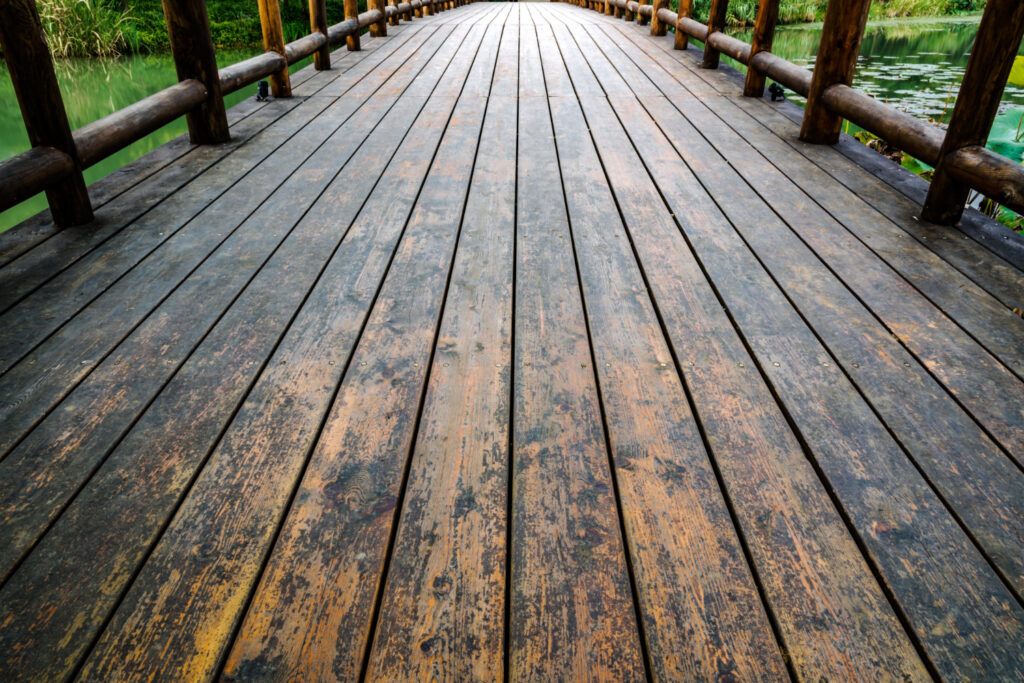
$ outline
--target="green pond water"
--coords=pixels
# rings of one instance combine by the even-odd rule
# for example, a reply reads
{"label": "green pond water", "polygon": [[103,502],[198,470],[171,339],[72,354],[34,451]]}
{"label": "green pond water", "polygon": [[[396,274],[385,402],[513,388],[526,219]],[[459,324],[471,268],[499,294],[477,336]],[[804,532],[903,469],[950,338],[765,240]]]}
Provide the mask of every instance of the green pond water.
{"label": "green pond water", "polygon": [[[56,61],[55,66],[71,128],[75,129],[111,113],[177,82],[173,61],[169,54],[131,56],[114,59],[73,59]],[[0,58],[0,161],[29,149],[30,145],[5,63]],[[86,182],[91,183],[187,131],[183,116],[85,171]],[[41,194],[0,214],[0,232],[47,208],[45,196]],[[262,49],[255,48],[248,50],[218,50],[218,64],[226,66],[258,54]],[[230,107],[255,94],[255,84],[225,97],[226,105]],[[308,59],[292,66],[292,71],[304,67]]]}
{"label": "green pond water", "polygon": [[[935,20],[922,19],[871,23],[866,31],[855,81],[855,86],[913,115],[941,123],[949,119],[977,29],[979,16]],[[176,78],[170,55],[148,55],[109,60],[66,60],[57,62],[57,71],[72,128],[78,128],[174,83]],[[1008,84],[988,147],[1019,162],[1024,158],[1024,88]],[[0,62],[0,160],[28,149],[29,145],[7,70]],[[779,27],[773,51],[799,65],[812,67],[821,33],[820,24]],[[85,179],[90,183],[186,131],[184,119],[179,119],[87,170]],[[45,208],[45,197],[40,195],[0,215],[0,232]],[[254,55],[254,51],[219,51],[217,60],[223,66]],[[228,97],[228,107],[254,94],[252,86]],[[750,31],[738,30],[734,34],[749,42]]]}
{"label": "green pond water", "polygon": [[[974,42],[980,15],[936,19],[911,19],[869,23],[863,40],[854,83],[855,87],[912,115],[944,126],[952,116],[955,100]],[[1024,156],[1024,88],[1007,83],[1001,106],[988,141],[988,148],[1019,162]],[[772,51],[798,65],[813,68],[821,33],[821,23],[778,27]],[[731,31],[737,37],[749,43],[752,30]],[[787,97],[801,103],[803,99],[788,91]],[[733,62],[737,68],[746,68]]]}

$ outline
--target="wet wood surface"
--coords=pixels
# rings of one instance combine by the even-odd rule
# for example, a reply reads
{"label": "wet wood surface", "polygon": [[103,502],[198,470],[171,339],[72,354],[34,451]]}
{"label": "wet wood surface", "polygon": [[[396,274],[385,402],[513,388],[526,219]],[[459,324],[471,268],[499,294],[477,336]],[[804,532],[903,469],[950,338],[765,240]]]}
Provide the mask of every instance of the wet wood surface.
{"label": "wet wood surface", "polygon": [[291,73],[292,97],[230,109],[231,143],[213,147],[174,141],[92,187],[97,219],[89,230],[60,228],[45,213],[0,238],[0,678],[19,679],[313,680],[821,680],[1014,680],[1024,676],[1024,335],[1022,271],[970,236],[915,220],[916,207],[899,189],[834,149],[799,142],[799,123],[763,99],[742,97],[742,78],[701,68],[701,55],[634,23],[569,4],[475,3],[394,26],[385,37],[362,36],[362,49],[331,54],[331,69]]}

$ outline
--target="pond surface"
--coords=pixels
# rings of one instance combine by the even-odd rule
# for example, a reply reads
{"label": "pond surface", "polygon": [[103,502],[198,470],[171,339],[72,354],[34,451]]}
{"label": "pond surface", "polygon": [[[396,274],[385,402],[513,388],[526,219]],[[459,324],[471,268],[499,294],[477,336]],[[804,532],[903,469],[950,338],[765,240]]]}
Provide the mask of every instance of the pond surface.
{"label": "pond surface", "polygon": [[[863,41],[854,86],[916,117],[942,125],[948,124],[976,34],[980,15],[937,19],[908,19],[869,23]],[[1020,162],[1024,154],[1024,87],[1007,84],[1001,106],[987,147]],[[773,46],[773,52],[799,65],[813,68],[822,27],[820,23],[778,27]],[[748,29],[731,32],[746,42],[750,41],[752,31]],[[797,102],[802,100],[791,92],[786,95]]]}
{"label": "pond surface", "polygon": [[[114,59],[73,59],[56,61],[55,66],[70,124],[73,130],[122,108],[177,82],[173,61],[169,54],[131,56]],[[0,58],[0,161],[29,149],[29,143],[6,64]],[[187,131],[185,119],[181,117],[86,170],[84,174],[87,184],[94,182],[124,165]],[[0,212],[0,232],[46,208],[45,195],[41,194],[5,212]],[[263,49],[253,48],[248,50],[220,50],[217,55],[219,65],[226,66],[258,54]],[[255,94],[255,84],[224,97],[228,108]],[[303,67],[307,60],[292,66],[292,70]]]}

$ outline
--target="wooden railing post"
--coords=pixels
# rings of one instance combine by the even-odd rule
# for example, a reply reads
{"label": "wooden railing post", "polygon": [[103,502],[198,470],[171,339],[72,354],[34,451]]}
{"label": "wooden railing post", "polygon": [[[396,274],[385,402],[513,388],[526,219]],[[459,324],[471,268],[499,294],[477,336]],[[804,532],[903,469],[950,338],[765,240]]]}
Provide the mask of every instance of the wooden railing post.
{"label": "wooden railing post", "polygon": [[34,0],[4,0],[0,5],[0,45],[6,58],[28,136],[33,147],[52,147],[67,155],[73,163],[73,169],[46,192],[53,219],[61,227],[84,224],[93,220],[93,214],[76,149],[49,51]]}
{"label": "wooden railing post", "polygon": [[370,9],[374,9],[380,12],[382,17],[379,21],[374,23],[369,26],[370,35],[374,37],[383,37],[387,36],[387,23],[385,18],[385,12],[386,4],[385,0],[369,0],[368,5]]}
{"label": "wooden railing post", "polygon": [[[354,20],[358,21],[358,0],[344,0],[344,16],[346,20]],[[346,43],[349,51],[356,51],[360,49],[360,36],[358,30],[346,37]]]}
{"label": "wooden railing post", "polygon": [[604,14],[608,16],[614,16],[615,12],[614,11],[614,6],[609,0],[605,0],[604,5]]}
{"label": "wooden railing post", "polygon": [[[760,0],[757,12],[751,44],[750,58],[750,64],[753,64],[753,57],[760,52],[771,51],[778,17],[779,5],[779,0]],[[748,69],[745,82],[744,96],[751,97],[763,97],[766,77],[748,64]]]}
{"label": "wooden railing post", "polygon": [[388,23],[393,26],[398,26],[400,21],[399,16],[397,9],[398,4],[398,0],[388,0],[389,5],[395,8],[394,14],[388,19]]}
{"label": "wooden railing post", "polygon": [[654,0],[653,7],[653,11],[651,21],[651,30],[650,32],[652,36],[665,36],[667,32],[667,25],[658,16],[658,10],[668,7],[668,0]]}
{"label": "wooden railing post", "polygon": [[328,35],[328,24],[326,6],[326,0],[309,0],[309,4],[311,32],[315,33],[319,32],[324,36],[325,40],[324,45],[314,53],[314,65],[316,70],[330,70],[330,50],[326,39]]}
{"label": "wooden railing post", "polygon": [[720,55],[719,51],[713,48],[710,43],[710,38],[713,33],[720,32],[724,30],[729,0],[713,0],[709,10],[708,31],[708,36],[709,40],[704,47],[704,54],[700,67],[707,69],[717,69],[720,59]]}
{"label": "wooden railing post", "polygon": [[[266,50],[276,52],[286,58],[285,44],[278,0],[258,0],[264,46]],[[287,63],[281,69],[270,76],[272,93],[276,97],[291,97],[290,81]]]}
{"label": "wooden railing post", "polygon": [[965,147],[986,144],[1007,80],[1024,33],[1024,4],[1019,0],[988,0],[968,63],[923,209],[922,218],[931,222],[943,224],[955,224],[960,219],[970,192],[969,186],[951,177],[946,162],[947,155]]}
{"label": "wooden railing post", "polygon": [[[647,25],[648,21],[648,18],[638,11],[636,17],[638,25]],[[650,3],[646,0],[638,0],[638,6],[642,7]]]}
{"label": "wooden railing post", "polygon": [[852,83],[871,0],[830,0],[828,4],[820,43],[814,68],[799,138],[806,142],[821,144],[834,144],[838,141],[843,119],[829,111],[822,100],[822,95],[829,87],[839,84],[848,86]]}
{"label": "wooden railing post", "polygon": [[679,22],[684,18],[690,18],[692,10],[692,0],[679,0],[679,5],[677,13],[677,22],[674,41],[674,49],[681,50],[686,50],[688,46],[688,40],[689,36],[686,32],[679,28]]}
{"label": "wooden railing post", "polygon": [[207,99],[186,116],[191,141],[195,144],[209,144],[227,141],[230,137],[220,84],[219,75],[205,4],[202,0],[163,0],[163,7],[168,30],[171,50],[179,81],[194,79],[200,81],[207,89]]}
{"label": "wooden railing post", "polygon": [[634,20],[634,13],[629,9],[628,5],[624,10],[623,15],[624,20],[631,22]]}

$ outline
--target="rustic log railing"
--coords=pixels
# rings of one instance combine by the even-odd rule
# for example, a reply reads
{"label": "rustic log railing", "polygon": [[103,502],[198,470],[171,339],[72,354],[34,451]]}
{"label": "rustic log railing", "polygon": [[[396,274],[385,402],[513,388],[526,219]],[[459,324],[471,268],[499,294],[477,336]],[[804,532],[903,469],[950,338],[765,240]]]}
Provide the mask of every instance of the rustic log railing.
{"label": "rustic log railing", "polygon": [[889,106],[851,87],[871,0],[829,0],[814,71],[806,70],[770,52],[778,16],[779,0],[759,0],[751,45],[723,33],[729,0],[712,0],[707,25],[690,18],[691,0],[680,0],[678,13],[670,11],[665,3],[639,4],[634,0],[608,0],[597,9],[630,20],[657,12],[657,20],[651,22],[651,35],[661,35],[663,26],[675,29],[675,48],[685,50],[691,37],[705,44],[702,68],[716,68],[722,53],[749,67],[743,94],[754,98],[763,96],[766,77],[808,98],[800,135],[807,142],[826,144],[837,143],[844,118],[936,168],[921,217],[941,225],[958,223],[972,189],[1017,212],[1024,213],[1024,166],[984,148],[1013,62],[1024,35],[1024,4],[1018,0],[988,0],[949,126],[945,131]]}
{"label": "rustic log railing", "polygon": [[[71,133],[34,0],[7,0],[0,4],[0,38],[33,149],[0,163],[0,212],[44,190],[56,224],[73,225],[90,221],[93,214],[81,171],[180,116],[186,116],[191,141],[196,144],[219,143],[230,138],[222,96],[269,76],[275,97],[290,96],[288,66],[312,54],[317,69],[330,69],[329,47],[345,41],[351,51],[360,49],[359,33],[368,26],[372,36],[386,36],[387,24],[463,5],[466,0],[370,0],[368,12],[358,13],[356,0],[344,0],[344,21],[328,27],[325,0],[310,0],[311,34],[285,45],[277,0],[258,0],[266,53],[218,70],[204,3],[200,0],[164,0],[163,4],[179,83]],[[729,0],[712,0],[707,25],[690,18],[691,0],[680,0],[678,13],[669,10],[667,0],[573,0],[577,4],[643,24],[650,22],[652,35],[664,35],[670,26],[675,32],[675,48],[686,49],[689,37],[705,43],[702,68],[717,68],[722,53],[749,67],[743,95],[761,97],[767,77],[808,98],[800,138],[813,143],[835,144],[845,118],[936,168],[922,218],[951,225],[959,220],[971,189],[1024,214],[1024,167],[984,148],[1016,52],[1024,34],[1024,4],[1016,0],[989,0],[947,132],[902,112],[850,87],[871,0],[829,0],[822,38],[813,72],[771,53],[780,0],[760,0],[751,45],[723,33]]]}
{"label": "rustic log railing", "polygon": [[360,50],[359,34],[368,26],[372,36],[387,36],[386,23],[414,17],[466,4],[472,0],[413,0],[385,6],[385,0],[369,0],[369,10],[358,14],[356,0],[344,0],[344,21],[328,26],[325,0],[310,0],[311,34],[285,45],[278,0],[258,0],[266,53],[218,70],[205,3],[201,0],[162,0],[178,83],[72,132],[34,0],[3,0],[0,4],[0,40],[32,148],[0,163],[0,212],[45,190],[54,222],[63,227],[91,222],[93,214],[82,171],[179,117],[186,116],[191,141],[196,145],[226,142],[230,135],[222,96],[270,76],[275,97],[290,96],[288,66],[313,54],[316,70],[330,69],[330,47],[347,41],[348,50]]}

